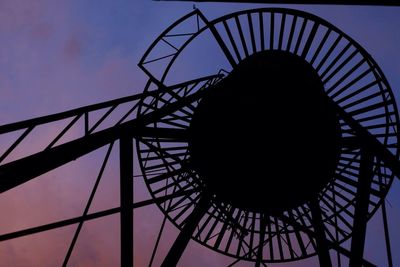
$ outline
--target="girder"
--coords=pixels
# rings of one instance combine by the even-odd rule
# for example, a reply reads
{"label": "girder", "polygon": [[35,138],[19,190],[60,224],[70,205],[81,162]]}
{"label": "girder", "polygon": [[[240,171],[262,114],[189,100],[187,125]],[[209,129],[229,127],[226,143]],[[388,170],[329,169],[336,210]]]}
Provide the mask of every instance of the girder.
{"label": "girder", "polygon": [[[183,140],[186,138],[186,134],[183,130],[170,128],[163,128],[157,129],[144,127],[148,124],[154,122],[163,117],[201,98],[205,90],[200,90],[181,101],[177,101],[157,110],[120,124],[85,136],[74,140],[20,159],[4,164],[0,166],[0,193],[4,192],[28,181],[40,175],[52,170],[78,158],[118,139],[127,134],[131,137],[150,137],[169,138]],[[27,127],[55,120],[70,114],[72,112],[64,112],[66,113],[46,116],[45,120],[40,118],[23,122],[0,127],[0,133],[7,130],[11,131],[23,127]],[[219,75],[214,75],[186,82],[178,86],[183,86],[212,78]],[[164,92],[169,89],[161,88],[160,90]],[[80,112],[82,110],[76,109]]]}

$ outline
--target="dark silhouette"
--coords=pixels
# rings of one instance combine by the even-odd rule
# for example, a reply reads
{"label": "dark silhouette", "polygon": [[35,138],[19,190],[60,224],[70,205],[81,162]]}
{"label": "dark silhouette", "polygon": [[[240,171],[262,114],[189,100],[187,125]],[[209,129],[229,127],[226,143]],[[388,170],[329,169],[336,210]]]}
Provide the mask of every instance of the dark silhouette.
{"label": "dark silhouette", "polygon": [[276,214],[300,206],[316,196],[332,179],[339,157],[341,131],[337,115],[330,105],[321,81],[313,68],[301,58],[288,52],[278,51],[264,51],[252,55],[244,60],[222,81],[207,92],[194,112],[190,127],[189,148],[192,163],[194,168],[204,180],[206,189],[213,193],[224,201],[247,210]]}
{"label": "dark silhouette", "polygon": [[[335,252],[338,263],[345,256],[351,267],[375,266],[363,257],[367,222],[378,209],[382,210],[388,265],[393,267],[385,204],[385,197],[395,176],[400,177],[398,140],[399,115],[390,86],[372,57],[353,40],[328,22],[305,12],[279,8],[264,8],[237,12],[210,21],[197,9],[175,22],[154,41],[138,64],[150,78],[143,93],[43,117],[1,126],[0,135],[21,130],[20,135],[0,157],[2,163],[36,127],[68,119],[69,123],[40,151],[0,165],[0,193],[21,185],[36,177],[107,145],[108,149],[82,216],[1,235],[0,242],[73,224],[79,224],[62,265],[66,266],[84,222],[117,213],[121,215],[121,266],[133,265],[133,208],[157,204],[165,216],[148,265],[153,264],[166,220],[170,221],[181,231],[163,261],[162,266],[176,266],[191,238],[211,249],[234,258],[231,266],[240,260],[253,261],[257,267],[269,263],[295,261],[316,255],[322,267],[332,267],[331,252]],[[206,31],[212,36],[226,58],[231,70],[167,86],[165,81],[170,69],[185,47]],[[89,214],[89,210],[115,141],[119,141],[120,163],[121,203],[119,207]],[[136,139],[136,150],[141,170],[152,199],[133,203],[133,139]],[[131,108],[119,116],[112,126],[104,126],[104,122],[119,106],[129,104]],[[84,128],[84,135],[71,141],[62,141],[63,136],[76,124]],[[168,44],[176,52],[151,57],[160,44]],[[169,59],[161,74],[151,70],[149,64]],[[194,19],[196,23],[188,32],[173,32],[177,28]],[[186,40],[173,46],[168,40],[175,37]],[[99,119],[91,115],[99,111],[105,112]],[[350,249],[342,245],[351,238]]]}

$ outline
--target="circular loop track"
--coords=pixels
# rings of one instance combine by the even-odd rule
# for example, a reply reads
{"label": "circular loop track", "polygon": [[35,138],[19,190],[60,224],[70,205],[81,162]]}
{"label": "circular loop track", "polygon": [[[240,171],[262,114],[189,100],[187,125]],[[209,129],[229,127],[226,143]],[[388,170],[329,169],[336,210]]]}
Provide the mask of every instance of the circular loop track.
{"label": "circular loop track", "polygon": [[[397,156],[399,151],[397,147],[399,122],[393,94],[382,72],[370,55],[357,43],[337,28],[320,18],[304,12],[278,8],[264,8],[233,13],[209,22],[197,11],[181,20],[160,37],[159,41],[174,37],[173,30],[192,17],[203,22],[198,24],[161,75],[161,82],[167,77],[173,64],[189,44],[202,52],[202,37],[211,35],[226,60],[222,63],[209,57],[201,60],[213,62],[215,69],[229,70],[224,78],[214,77],[201,81],[185,82],[158,95],[143,99],[138,116],[175,104],[176,108],[148,127],[160,130],[174,129],[175,135],[144,137],[137,140],[139,162],[149,190],[153,197],[185,190],[189,192],[158,206],[180,230],[201,198],[209,197],[209,206],[193,234],[193,239],[218,252],[243,260],[256,261],[261,254],[263,262],[281,262],[297,260],[315,255],[316,240],[301,232],[298,227],[315,231],[315,214],[320,214],[327,239],[338,244],[348,239],[353,231],[354,205],[360,171],[361,145],[351,126],[327,105],[331,103],[340,107]],[[393,175],[380,160],[374,158],[368,213],[370,219],[383,200],[393,180]],[[241,68],[256,57],[261,61],[249,65],[264,64],[260,76],[253,68],[248,75]],[[161,83],[149,71],[150,80],[146,89],[150,90]],[[279,62],[287,63],[285,76],[274,69]],[[301,71],[312,78],[299,81]],[[242,127],[237,133],[227,136],[236,127]],[[298,60],[300,68],[289,69]],[[291,154],[298,158],[305,154],[304,158],[290,160]],[[316,86],[304,85],[314,81],[315,74]],[[255,79],[257,83],[246,80],[247,78]],[[267,162],[274,156],[273,164]],[[292,194],[292,199],[283,203]],[[208,121],[211,129],[207,130]],[[253,100],[257,105],[251,106]]]}

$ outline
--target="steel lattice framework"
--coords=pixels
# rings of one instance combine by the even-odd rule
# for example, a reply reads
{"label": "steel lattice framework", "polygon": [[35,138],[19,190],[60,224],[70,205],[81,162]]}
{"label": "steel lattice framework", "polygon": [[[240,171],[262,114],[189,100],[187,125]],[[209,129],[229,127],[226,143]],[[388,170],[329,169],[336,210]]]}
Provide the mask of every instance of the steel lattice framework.
{"label": "steel lattice framework", "polygon": [[[235,258],[233,265],[240,260],[253,261],[258,266],[268,263],[294,261],[317,255],[321,266],[332,266],[329,251],[333,250],[347,258],[350,266],[376,266],[363,258],[367,222],[374,215],[378,208],[382,209],[389,265],[392,266],[390,245],[384,200],[395,177],[400,177],[398,138],[399,117],[393,94],[383,73],[369,54],[356,42],[336,27],[321,18],[301,11],[279,8],[264,8],[237,12],[210,21],[197,9],[178,20],[165,30],[151,45],[140,61],[138,66],[150,77],[143,93],[43,117],[0,126],[0,135],[20,133],[0,157],[1,193],[9,190],[104,146],[108,148],[97,179],[82,216],[1,235],[0,242],[73,224],[79,224],[62,265],[67,265],[84,222],[117,213],[121,214],[121,266],[132,266],[133,242],[133,209],[156,203],[165,216],[150,262],[152,265],[166,220],[170,221],[181,231],[161,266],[175,266],[191,238],[218,252]],[[190,130],[194,114],[209,93],[224,85],[238,67],[247,59],[263,53],[281,53],[294,56],[312,68],[321,81],[330,108],[336,116],[340,130],[340,148],[333,175],[316,196],[298,206],[276,213],[248,209],[220,198],[209,186],[199,170],[193,167]],[[202,45],[199,39],[213,37],[213,44],[222,52],[227,64],[223,66],[216,60],[210,75],[191,74],[196,79],[187,79],[171,84],[170,77],[176,63],[189,47],[200,50]],[[119,141],[120,160],[121,206],[89,214],[90,207],[115,141]],[[57,122],[65,122],[65,127],[50,140],[44,148],[16,159],[10,156],[35,129]],[[133,203],[133,152],[135,146],[141,170],[153,199]],[[76,127],[83,129],[83,135],[72,140],[65,140],[65,136]],[[344,241],[351,239],[351,248],[343,246]],[[93,114],[100,111],[104,112],[101,117],[95,119]],[[115,115],[122,106],[125,110]]]}

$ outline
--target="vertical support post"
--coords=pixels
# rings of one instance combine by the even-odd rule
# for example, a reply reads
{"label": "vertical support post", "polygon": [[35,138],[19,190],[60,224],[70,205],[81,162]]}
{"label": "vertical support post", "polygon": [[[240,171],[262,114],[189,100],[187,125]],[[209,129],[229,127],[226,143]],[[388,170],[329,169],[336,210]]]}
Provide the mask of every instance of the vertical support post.
{"label": "vertical support post", "polygon": [[367,222],[367,218],[370,194],[370,189],[373,177],[373,154],[368,150],[362,147],[360,165],[360,170],[358,182],[358,186],[356,195],[355,200],[355,207],[353,227],[353,233],[351,245],[351,251],[352,257],[350,258],[349,267],[361,267],[363,257]]}
{"label": "vertical support post", "polygon": [[203,196],[198,203],[194,208],[191,214],[187,217],[186,222],[178,236],[169,251],[162,264],[161,267],[175,267],[178,263],[194,231],[198,225],[200,221],[207,211],[210,204],[210,200],[206,197]]}
{"label": "vertical support post", "polygon": [[121,210],[120,214],[121,254],[121,267],[133,267],[133,211],[132,207],[133,199],[133,138],[128,136],[122,136],[120,140],[120,200]]}
{"label": "vertical support post", "polygon": [[[332,267],[332,264],[329,252],[329,248],[327,240],[326,241],[325,228],[322,219],[321,209],[319,205],[317,200],[315,199],[310,202],[310,209],[311,209],[313,225],[314,229],[315,237],[317,248],[317,252],[320,265],[321,266],[328,267]],[[311,235],[310,238],[312,238]]]}
{"label": "vertical support post", "polygon": [[390,239],[388,222],[387,217],[386,207],[385,200],[384,200],[381,207],[382,211],[383,223],[384,227],[385,239],[387,254],[388,263],[388,267],[393,267],[393,261],[392,256]]}

